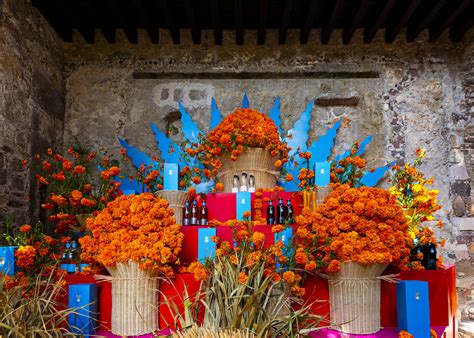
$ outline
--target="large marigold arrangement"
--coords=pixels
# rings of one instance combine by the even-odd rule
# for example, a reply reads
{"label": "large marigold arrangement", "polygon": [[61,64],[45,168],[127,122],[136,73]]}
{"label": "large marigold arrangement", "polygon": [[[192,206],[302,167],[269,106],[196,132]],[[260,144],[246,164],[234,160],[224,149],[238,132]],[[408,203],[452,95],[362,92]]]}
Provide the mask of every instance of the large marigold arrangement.
{"label": "large marigold arrangement", "polygon": [[99,212],[96,217],[87,220],[87,228],[92,232],[79,240],[83,250],[81,258],[89,262],[97,262],[105,266],[112,266],[118,263],[127,264],[130,260],[138,262],[143,270],[154,269],[167,276],[173,276],[173,265],[179,263],[178,255],[181,249],[183,235],[180,231],[180,226],[176,224],[172,210],[168,206],[168,202],[160,197],[156,197],[151,193],[144,193],[139,195],[121,196],[113,201],[108,203],[106,208]]}
{"label": "large marigold arrangement", "polygon": [[[309,262],[321,262],[321,264],[311,264],[312,270],[319,268],[327,272],[339,272],[341,262],[355,262],[364,264],[385,263],[393,263],[403,269],[409,260],[411,240],[407,232],[408,224],[404,216],[403,210],[399,207],[394,197],[388,191],[378,188],[367,187],[353,188],[345,184],[337,187],[313,213],[307,208],[295,219],[299,227],[296,233],[297,240],[296,263],[305,264]],[[305,266],[307,271],[309,266]]]}
{"label": "large marigold arrangement", "polygon": [[[94,151],[87,152],[79,146],[68,148],[67,153],[61,153],[49,148],[45,154],[34,154],[33,166],[35,171],[36,182],[39,189],[41,207],[50,213],[48,220],[56,225],[56,232],[60,234],[65,233],[71,229],[78,229],[78,222],[75,215],[82,214],[90,214],[105,207],[106,203],[121,194],[120,187],[120,182],[115,182],[114,178],[120,174],[121,170],[110,157],[105,155],[96,163],[98,153]],[[98,164],[103,169],[97,178],[95,172]],[[23,166],[28,166],[28,161],[22,160]]]}
{"label": "large marigold arrangement", "polygon": [[190,144],[186,151],[189,155],[193,156],[197,155],[200,162],[211,169],[211,173],[215,175],[217,170],[223,165],[219,158],[224,155],[230,155],[230,159],[234,161],[248,148],[262,148],[269,152],[272,156],[277,157],[275,163],[275,167],[279,169],[288,159],[289,149],[286,143],[281,141],[278,129],[273,120],[265,114],[249,108],[236,109],[233,113],[224,118],[216,128],[209,132],[208,136],[202,138],[200,144]]}

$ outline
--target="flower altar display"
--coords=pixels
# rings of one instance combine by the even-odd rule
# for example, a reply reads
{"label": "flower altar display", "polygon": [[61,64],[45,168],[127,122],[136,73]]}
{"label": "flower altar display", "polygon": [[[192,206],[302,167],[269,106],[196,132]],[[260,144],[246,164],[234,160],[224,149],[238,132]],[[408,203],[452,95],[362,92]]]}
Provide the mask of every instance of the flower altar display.
{"label": "flower altar display", "polygon": [[158,280],[160,276],[173,277],[173,265],[179,262],[178,258],[183,238],[180,228],[176,223],[167,201],[150,193],[144,193],[139,195],[122,196],[111,202],[93,219],[88,219],[87,227],[91,234],[79,239],[83,250],[82,259],[92,262],[96,262],[105,266],[111,276],[102,278],[112,280],[112,332],[121,335],[138,335],[159,329],[158,315],[156,311]]}
{"label": "flower altar display", "polygon": [[234,175],[240,176],[244,172],[255,177],[258,187],[263,188],[274,188],[282,165],[288,161],[289,149],[285,143],[281,141],[278,128],[270,117],[265,114],[249,108],[244,108],[236,110],[225,118],[201,140],[197,147],[191,147],[187,149],[188,154],[197,155],[200,162],[204,164],[224,187],[224,192],[231,192]]}
{"label": "flower altar display", "polygon": [[380,329],[380,286],[381,274],[390,263],[402,268],[409,262],[411,240],[407,231],[408,227],[403,211],[389,192],[379,188],[367,187],[355,188],[346,183],[338,186],[314,212],[306,208],[302,215],[297,217],[298,228],[296,236],[298,243],[297,254],[304,256],[304,262],[318,259],[322,261],[321,271],[328,273],[329,285],[331,322],[339,324],[341,331],[358,334],[374,333]]}

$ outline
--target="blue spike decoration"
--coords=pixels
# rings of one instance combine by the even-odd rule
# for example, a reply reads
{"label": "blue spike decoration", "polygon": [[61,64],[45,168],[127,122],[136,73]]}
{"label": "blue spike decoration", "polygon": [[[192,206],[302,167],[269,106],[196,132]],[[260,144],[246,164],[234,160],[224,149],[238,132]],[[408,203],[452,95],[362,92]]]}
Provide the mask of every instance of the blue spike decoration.
{"label": "blue spike decoration", "polygon": [[[292,138],[287,137],[283,138],[291,149],[290,156],[294,156],[299,152],[310,151],[312,155],[309,165],[313,167],[314,163],[327,161],[334,146],[334,141],[341,124],[341,119],[337,122],[314,142],[308,149],[306,145],[308,138],[309,127],[314,100],[311,100],[298,120],[288,133]],[[175,163],[202,168],[202,164],[198,163],[196,159],[192,159],[190,163],[181,158],[181,149],[174,141],[161,132],[156,125],[150,122],[151,128],[154,134],[164,162]],[[128,144],[125,140],[118,138],[120,143],[132,160],[133,165],[138,168],[143,164],[153,166],[162,171],[161,167],[148,156],[134,147]],[[192,142],[198,141],[201,132],[184,107],[181,102],[178,102],[185,138]],[[363,185],[374,187],[384,175],[396,162],[392,162],[385,166],[377,168],[372,172],[366,172],[360,182]],[[298,190],[298,182],[297,177],[299,169],[291,163],[286,163],[284,167],[288,173],[292,174],[297,182],[277,182],[288,191]],[[281,133],[280,104],[280,96],[275,99],[273,107],[269,114]],[[210,128],[214,129],[222,120],[222,116],[213,97],[210,105],[212,106]],[[124,189],[141,191],[142,187],[136,180],[132,182],[127,178],[120,180]],[[216,182],[208,181],[194,186],[198,193],[205,193],[211,190]],[[367,145],[373,140],[372,134],[361,142],[358,156],[363,154]],[[241,108],[250,108],[249,98],[244,94]],[[350,149],[335,157],[336,164],[341,159],[350,155]]]}
{"label": "blue spike decoration", "polygon": [[277,96],[274,102],[273,108],[272,109],[269,114],[269,116],[274,122],[277,127],[280,134],[281,136],[282,134],[281,124],[280,113],[281,115],[280,108],[280,98],[281,97]]}
{"label": "blue spike decoration", "polygon": [[242,105],[242,109],[246,108],[250,108],[250,105],[249,100],[246,93],[245,93],[243,98]]}
{"label": "blue spike decoration", "polygon": [[212,130],[216,128],[218,124],[222,121],[222,116],[220,111],[219,110],[215,100],[213,96],[211,103],[212,108],[211,113],[210,130]]}

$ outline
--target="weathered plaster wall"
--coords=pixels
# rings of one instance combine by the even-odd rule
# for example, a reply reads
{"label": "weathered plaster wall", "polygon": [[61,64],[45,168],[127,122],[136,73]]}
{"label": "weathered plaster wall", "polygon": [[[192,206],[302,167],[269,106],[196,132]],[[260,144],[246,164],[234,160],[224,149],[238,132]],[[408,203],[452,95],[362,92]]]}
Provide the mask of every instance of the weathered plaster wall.
{"label": "weathered plaster wall", "polygon": [[39,12],[27,0],[2,0],[0,4],[0,222],[8,216],[12,216],[19,225],[30,220],[30,216],[34,214],[36,206],[28,201],[28,196],[33,194],[31,168],[23,169],[20,164],[21,159],[31,159],[34,153],[46,150],[48,146],[56,146],[61,145],[64,114],[64,91],[63,68],[61,52],[62,48],[59,38]]}
{"label": "weathered plaster wall", "polygon": [[[449,239],[444,256],[448,262],[457,261],[462,310],[473,301],[474,265],[473,226],[473,208],[471,200],[473,138],[472,115],[472,42],[457,44],[445,42],[428,44],[425,36],[412,45],[400,41],[388,46],[379,40],[370,45],[363,44],[361,34],[355,36],[352,45],[345,46],[334,43],[324,47],[315,42],[301,47],[298,42],[298,32],[290,32],[289,43],[282,46],[277,44],[277,34],[270,32],[266,46],[257,46],[255,34],[248,32],[245,46],[235,46],[232,34],[225,36],[223,46],[213,46],[213,34],[204,32],[202,46],[193,46],[186,32],[182,32],[185,41],[179,46],[172,45],[166,31],[162,31],[163,44],[151,45],[145,35],[141,34],[138,45],[132,45],[119,38],[116,45],[108,45],[100,34],[96,34],[96,45],[86,45],[77,34],[74,44],[65,44],[66,75],[66,93],[65,144],[77,136],[86,146],[107,145],[118,151],[117,134],[149,154],[157,154],[157,147],[147,121],[155,122],[164,132],[171,124],[180,128],[180,122],[170,121],[169,113],[177,110],[177,101],[181,100],[191,112],[201,129],[207,131],[210,119],[210,103],[213,95],[224,116],[240,105],[243,93],[247,91],[252,107],[268,112],[276,96],[281,96],[284,130],[289,130],[310,99],[323,98],[335,99],[327,106],[316,105],[312,112],[310,141],[314,140],[338,118],[342,117],[345,123],[337,138],[336,150],[347,148],[353,140],[375,134],[374,140],[368,148],[369,165],[380,165],[391,159],[412,160],[417,147],[427,149],[425,169],[428,175],[434,175],[444,209],[441,215],[447,223],[441,235]],[[255,74],[242,79],[232,74],[240,72]],[[377,77],[363,77],[360,72],[376,73]],[[213,76],[222,72],[230,73],[224,79]],[[150,72],[165,73],[158,76],[145,74]],[[335,35],[332,41],[341,41]]]}

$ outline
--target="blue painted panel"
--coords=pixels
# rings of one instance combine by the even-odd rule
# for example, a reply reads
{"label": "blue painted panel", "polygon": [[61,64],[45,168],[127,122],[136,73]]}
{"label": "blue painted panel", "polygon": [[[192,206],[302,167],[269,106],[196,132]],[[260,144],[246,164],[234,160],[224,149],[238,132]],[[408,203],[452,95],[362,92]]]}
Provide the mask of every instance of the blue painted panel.
{"label": "blue painted panel", "polygon": [[178,189],[179,177],[179,167],[177,163],[164,163],[164,169],[163,182],[164,190],[180,190]]}
{"label": "blue painted panel", "polygon": [[212,241],[212,237],[216,235],[216,228],[198,228],[198,261],[203,262],[208,258],[214,258],[216,249],[216,243]]}
{"label": "blue painted panel", "polygon": [[404,330],[410,333],[416,338],[430,338],[430,316],[429,301],[428,282],[420,281],[400,281],[397,285],[397,309],[398,331]]}
{"label": "blue painted panel", "polygon": [[68,293],[69,299],[68,303],[69,309],[74,309],[74,313],[68,316],[68,322],[71,332],[76,334],[87,335],[94,335],[97,324],[97,288],[96,284],[71,284],[68,288]]}
{"label": "blue painted panel", "polygon": [[210,129],[211,130],[215,129],[217,126],[222,120],[222,116],[219,110],[215,100],[213,96],[211,104],[212,106],[211,114]]}
{"label": "blue painted panel", "polygon": [[323,162],[316,162],[315,165],[314,169],[315,177],[315,184],[322,187],[324,186],[328,186],[330,182],[330,163],[327,161]]}
{"label": "blue painted panel", "polygon": [[246,212],[251,212],[251,193],[249,192],[237,192],[236,195],[236,219],[241,221],[244,220],[243,214]]}

